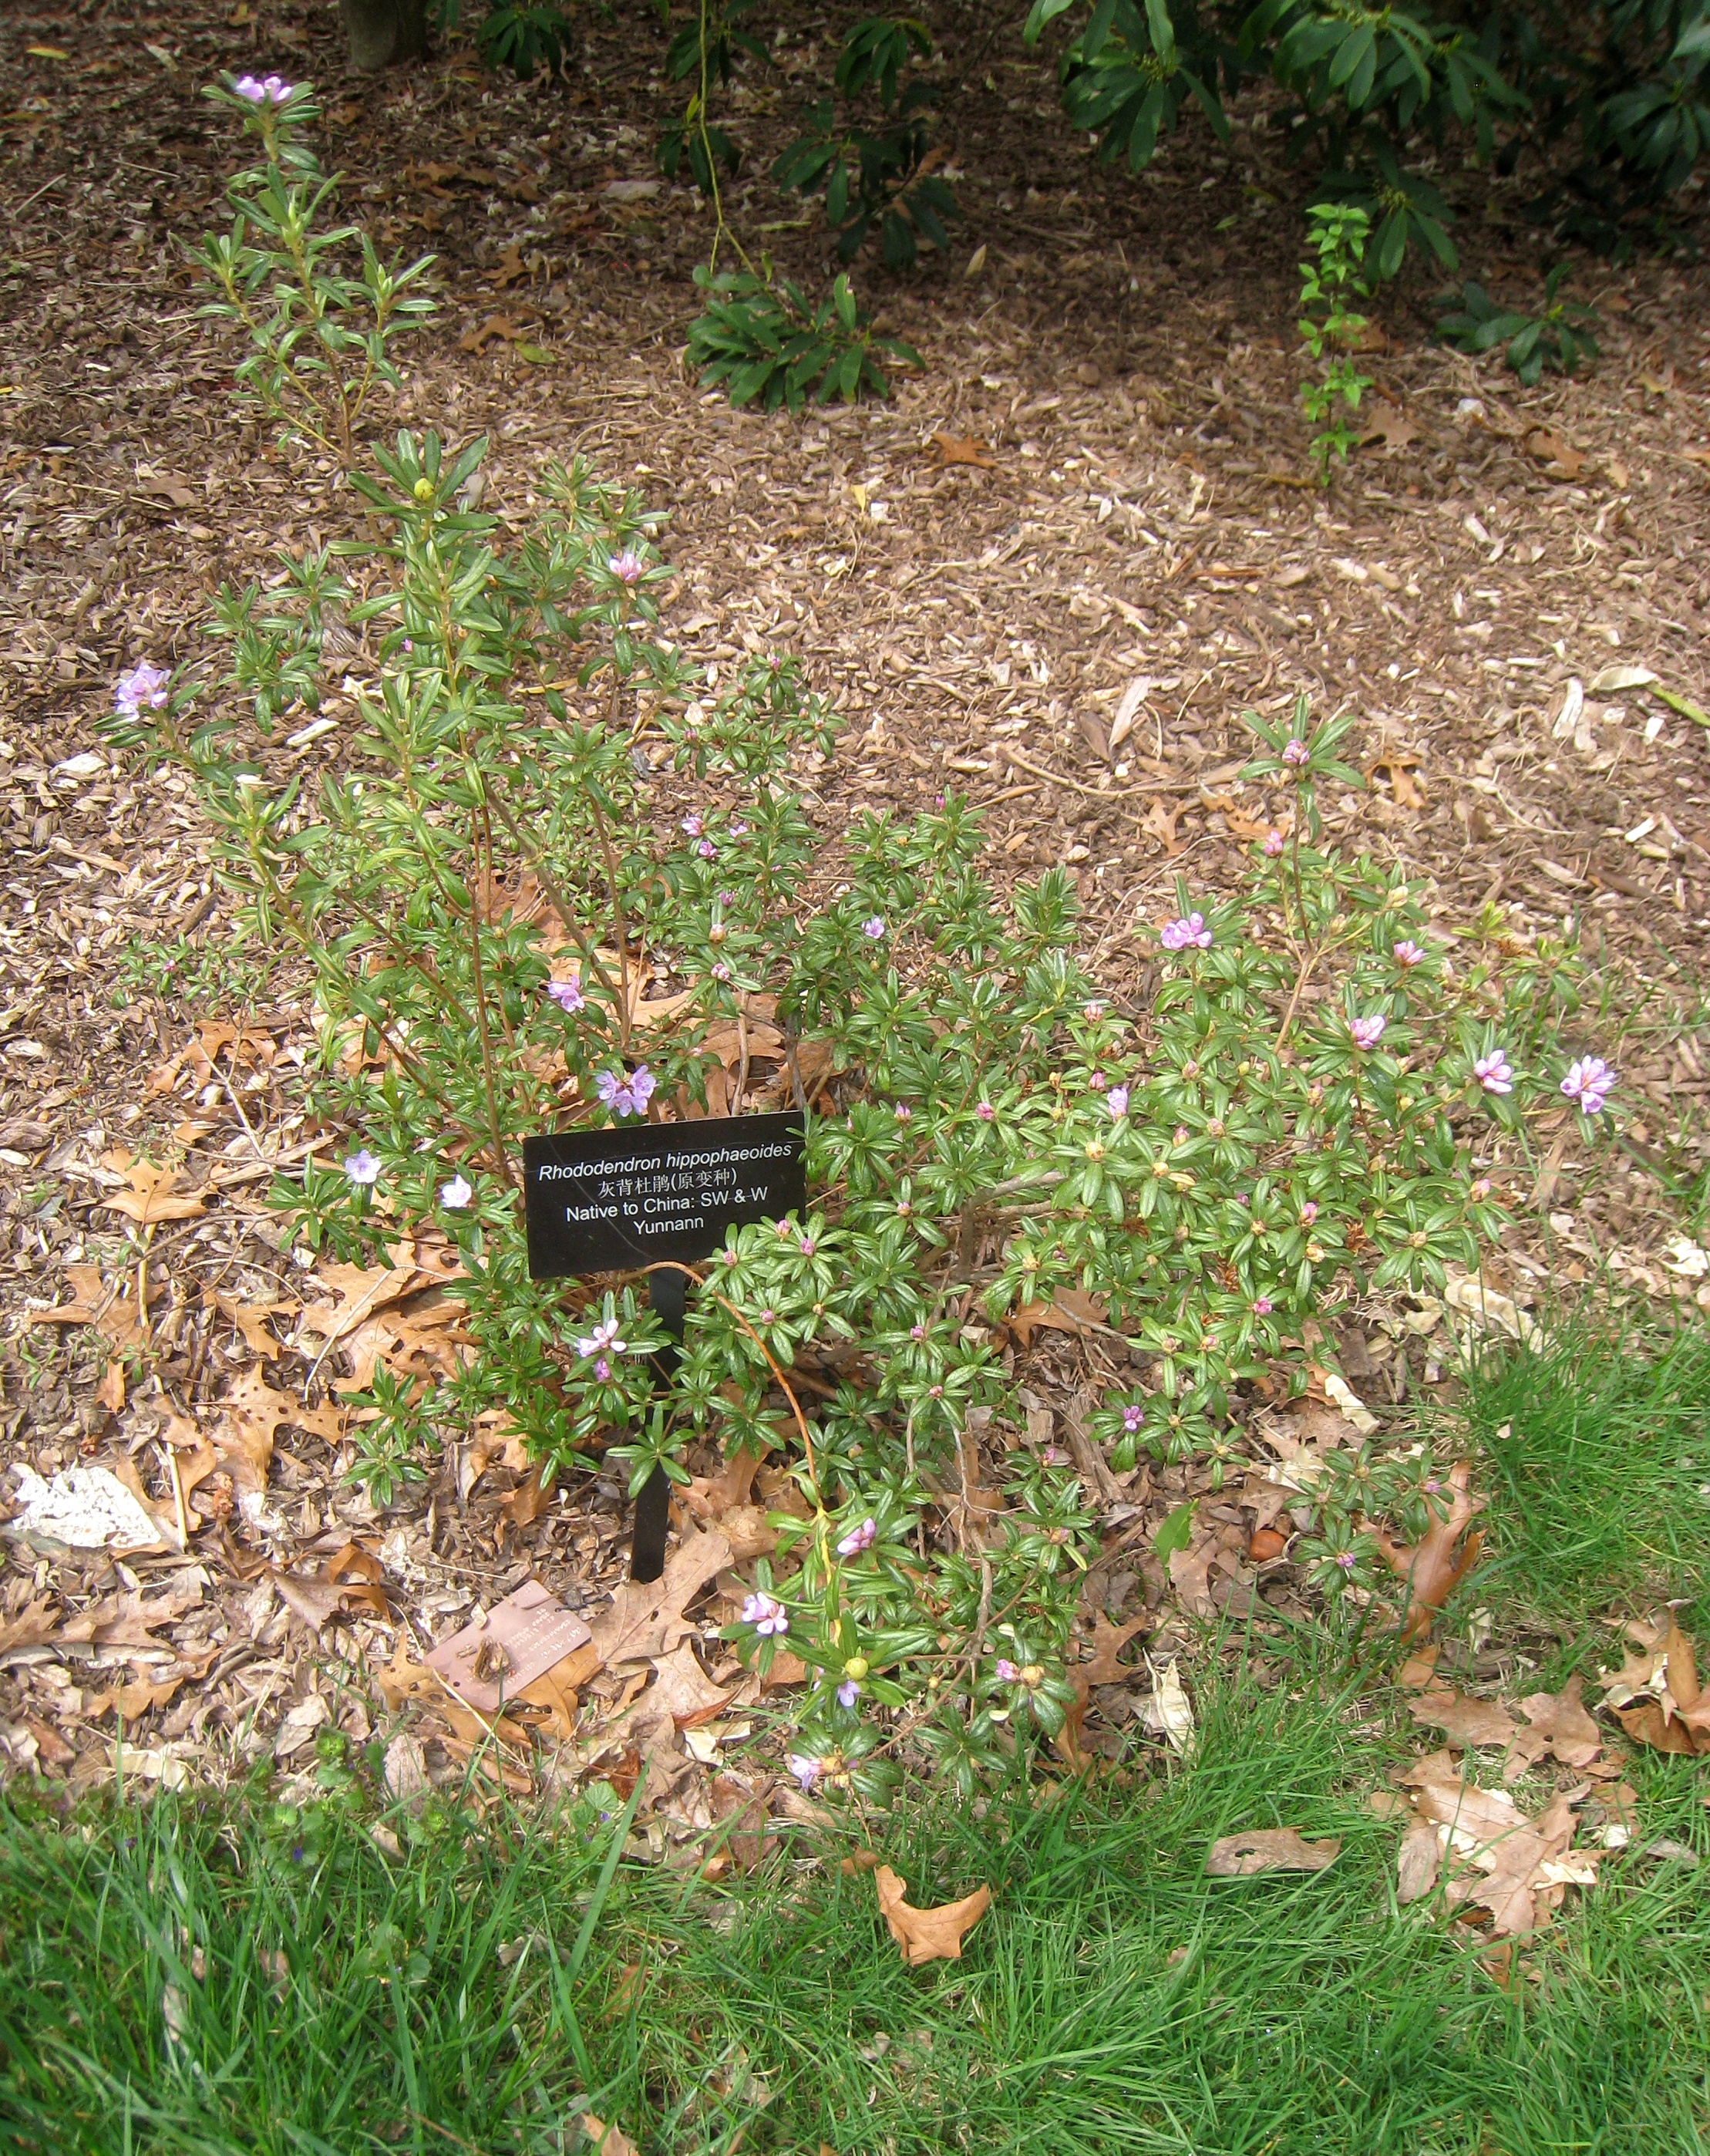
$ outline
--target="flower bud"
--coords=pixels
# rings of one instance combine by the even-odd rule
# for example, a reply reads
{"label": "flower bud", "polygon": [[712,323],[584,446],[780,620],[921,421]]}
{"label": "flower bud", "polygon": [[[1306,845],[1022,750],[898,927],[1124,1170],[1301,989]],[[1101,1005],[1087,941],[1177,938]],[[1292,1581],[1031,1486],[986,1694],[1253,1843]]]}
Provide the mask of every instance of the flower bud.
{"label": "flower bud", "polygon": [[434,490],[431,480],[424,476],[418,479],[413,489],[413,498],[419,503],[426,503],[432,500]]}

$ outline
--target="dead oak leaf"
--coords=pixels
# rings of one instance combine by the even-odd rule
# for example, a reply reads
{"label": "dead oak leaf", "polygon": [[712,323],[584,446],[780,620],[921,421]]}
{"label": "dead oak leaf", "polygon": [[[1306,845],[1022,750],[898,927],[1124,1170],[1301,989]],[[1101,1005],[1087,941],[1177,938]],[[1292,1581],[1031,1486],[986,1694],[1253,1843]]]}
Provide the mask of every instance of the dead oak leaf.
{"label": "dead oak leaf", "polygon": [[1424,1727],[1442,1729],[1453,1744],[1464,1748],[1509,1744],[1520,1727],[1498,1702],[1467,1696],[1454,1689],[1434,1686],[1408,1702],[1410,1714]]}
{"label": "dead oak leaf", "polygon": [[981,438],[954,436],[942,432],[933,434],[932,440],[937,464],[942,467],[965,465],[989,470],[995,468],[996,459],[987,443]]}
{"label": "dead oak leaf", "polygon": [[1583,1679],[1576,1673],[1556,1696],[1543,1691],[1528,1696],[1518,1703],[1529,1727],[1517,1732],[1503,1772],[1511,1777],[1549,1753],[1567,1767],[1584,1768],[1595,1760],[1601,1748],[1600,1732],[1580,1700]]}
{"label": "dead oak leaf", "polygon": [[650,1584],[627,1580],[616,1592],[612,1604],[593,1626],[593,1642],[606,1666],[661,1659],[696,1629],[684,1614],[687,1604],[733,1559],[730,1544],[720,1529],[686,1533],[668,1560],[662,1578]]}
{"label": "dead oak leaf", "polygon": [[1276,1871],[1317,1873],[1328,1868],[1342,1848],[1340,1837],[1329,1837],[1316,1841],[1306,1840],[1292,1828],[1250,1830],[1224,1836],[1212,1842],[1204,1866],[1209,1876],[1221,1877],[1243,1876]]}
{"label": "dead oak leaf", "polygon": [[1395,405],[1382,396],[1375,398],[1362,416],[1363,429],[1360,438],[1361,446],[1381,443],[1389,454],[1418,438],[1419,428]]}
{"label": "dead oak leaf", "polygon": [[480,354],[488,342],[496,338],[514,343],[526,337],[526,331],[517,326],[506,316],[494,314],[487,316],[483,322],[465,331],[459,340],[459,349],[465,353]]}
{"label": "dead oak leaf", "polygon": [[635,2146],[617,2125],[604,2123],[592,2112],[582,2115],[581,2124],[591,2149],[598,2153],[598,2156],[637,2156]]}
{"label": "dead oak leaf", "polygon": [[959,1900],[930,1909],[917,1909],[906,1902],[906,1882],[882,1864],[873,1871],[880,1910],[908,1966],[917,1967],[939,1958],[959,1960],[964,1937],[990,1906],[990,1888],[983,1885]]}
{"label": "dead oak leaf", "polygon": [[1544,469],[1545,475],[1564,481],[1578,478],[1585,462],[1583,453],[1555,430],[1536,426],[1527,432],[1523,441],[1526,453]]}
{"label": "dead oak leaf", "polygon": [[1101,1614],[1095,1621],[1091,1658],[1076,1667],[1075,1676],[1084,1680],[1089,1686],[1125,1682],[1135,1676],[1135,1670],[1117,1660],[1121,1649],[1151,1620],[1145,1612],[1123,1625],[1114,1625]]}
{"label": "dead oak leaf", "polygon": [[177,1189],[174,1172],[141,1160],[135,1160],[123,1149],[102,1156],[102,1163],[125,1175],[125,1188],[106,1193],[98,1202],[100,1206],[121,1213],[139,1225],[151,1225],[197,1217],[205,1207],[206,1191],[182,1192]]}

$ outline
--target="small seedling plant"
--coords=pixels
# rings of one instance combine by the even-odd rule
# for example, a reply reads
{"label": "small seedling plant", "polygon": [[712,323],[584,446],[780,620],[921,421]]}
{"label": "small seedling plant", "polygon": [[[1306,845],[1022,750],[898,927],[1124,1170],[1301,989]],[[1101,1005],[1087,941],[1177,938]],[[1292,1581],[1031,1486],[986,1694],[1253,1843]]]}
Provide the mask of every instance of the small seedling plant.
{"label": "small seedling plant", "polygon": [[1333,462],[1343,461],[1361,438],[1359,429],[1348,423],[1373,380],[1360,371],[1353,356],[1367,324],[1367,317],[1349,307],[1348,300],[1363,296],[1367,289],[1360,274],[1369,230],[1368,213],[1357,205],[1339,203],[1315,205],[1310,213],[1311,237],[1317,258],[1302,264],[1298,329],[1307,355],[1320,366],[1320,373],[1302,384],[1302,397],[1308,420],[1321,429],[1311,443],[1322,485],[1329,485]]}
{"label": "small seedling plant", "polygon": [[1569,272],[1567,264],[1558,264],[1547,274],[1543,308],[1537,315],[1498,306],[1479,284],[1469,280],[1461,287],[1459,306],[1441,316],[1436,326],[1438,335],[1462,352],[1481,356],[1502,346],[1506,361],[1526,386],[1534,386],[1545,369],[1571,375],[1582,362],[1596,357],[1600,351],[1593,328],[1599,318],[1595,307],[1563,295],[1562,287]]}
{"label": "small seedling plant", "polygon": [[[807,1788],[881,1796],[911,1758],[970,1787],[1062,1728],[1076,1696],[1064,1668],[1094,1533],[1081,1482],[1053,1448],[1030,1445],[1003,1347],[1009,1320],[1071,1289],[1095,1296],[1132,1373],[1091,1409],[1086,1435],[1115,1476],[1191,1461],[1214,1483],[1250,1455],[1250,1418],[1308,1383],[1333,1314],[1355,1295],[1427,1293],[1502,1225],[1487,1157],[1564,1095],[1590,1124],[1615,1079],[1603,1062],[1558,1048],[1577,1005],[1570,953],[1489,933],[1445,941],[1402,872],[1323,845],[1317,796],[1360,783],[1343,754],[1352,719],[1257,721],[1248,776],[1281,806],[1235,897],[1178,891],[1145,998],[1118,1008],[1080,958],[1075,885],[1058,869],[1000,897],[981,875],[982,819],[955,795],[913,819],[859,814],[835,840],[814,821],[800,778],[833,749],[835,720],[788,655],[757,652],[726,680],[691,676],[660,630],[660,516],[579,461],[546,475],[542,506],[510,519],[465,508],[485,445],[452,451],[434,434],[402,434],[353,480],[377,526],[360,596],[320,573],[279,591],[267,623],[228,605],[223,670],[136,669],[120,683],[114,738],[149,767],[173,765],[193,780],[252,946],[292,946],[313,981],[321,1051],[306,1075],[309,1106],[348,1135],[333,1159],[279,1178],[270,1196],[294,1240],[342,1260],[379,1263],[400,1233],[440,1231],[460,1253],[467,1346],[458,1369],[376,1369],[349,1468],[384,1503],[450,1442],[506,1431],[560,1475],[619,1463],[637,1491],[658,1466],[680,1487],[740,1455],[768,1471],[773,1537],[727,1634],[762,1671],[797,1656],[793,1769]],[[767,1027],[776,1101],[806,1116],[808,1209],[732,1233],[690,1286],[681,1361],[662,1379],[644,1278],[546,1283],[529,1278],[516,1160],[529,1132],[686,1116],[727,1100],[729,1042]],[[1369,1609],[1380,1589],[1374,1527],[1416,1537],[1445,1502],[1428,1456],[1376,1445],[1317,1489],[1311,1558],[1331,1604]],[[334,598],[377,655],[347,757],[311,787],[281,729],[318,694]]]}

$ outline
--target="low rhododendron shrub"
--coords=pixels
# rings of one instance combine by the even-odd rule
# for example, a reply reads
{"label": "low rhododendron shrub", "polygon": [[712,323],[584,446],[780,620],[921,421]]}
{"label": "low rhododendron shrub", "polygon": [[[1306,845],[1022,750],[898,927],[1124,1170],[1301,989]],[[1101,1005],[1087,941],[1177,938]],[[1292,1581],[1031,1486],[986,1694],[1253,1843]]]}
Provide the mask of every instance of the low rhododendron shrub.
{"label": "low rhododendron shrub", "polygon": [[[1252,773],[1289,803],[1234,900],[1181,889],[1141,1002],[1116,1004],[1077,955],[1075,887],[1059,870],[1000,897],[980,874],[981,819],[956,797],[910,821],[862,813],[834,839],[812,822],[794,775],[832,745],[833,719],[789,658],[756,654],[716,690],[690,678],[659,630],[658,518],[582,465],[547,475],[545,506],[517,533],[458,504],[481,454],[403,434],[362,489],[385,528],[386,589],[339,602],[370,628],[380,660],[348,757],[311,793],[277,728],[285,682],[315,696],[326,593],[281,585],[272,629],[238,619],[224,680],[127,676],[114,726],[131,747],[194,778],[250,938],[294,943],[314,973],[324,1052],[307,1081],[313,1107],[350,1132],[347,1150],[274,1189],[296,1236],[345,1258],[377,1256],[410,1223],[436,1223],[461,1250],[472,1350],[454,1378],[377,1378],[360,1474],[385,1498],[439,1445],[497,1415],[561,1473],[616,1456],[637,1489],[658,1462],[680,1484],[738,1451],[787,1471],[771,1552],[730,1635],[763,1667],[787,1647],[815,1680],[798,1698],[797,1771],[815,1786],[879,1788],[907,1739],[967,1780],[1064,1718],[1064,1656],[1093,1531],[1078,1477],[1019,1445],[989,1491],[973,1434],[1016,1411],[999,1329],[1018,1306],[1090,1291],[1129,1353],[1130,1382],[1107,1393],[1091,1424],[1115,1475],[1146,1462],[1204,1462],[1213,1481],[1247,1453],[1246,1419],[1332,1359],[1325,1322],[1354,1295],[1430,1291],[1502,1226],[1487,1157],[1542,1106],[1600,1112],[1614,1074],[1554,1045],[1576,1006],[1569,955],[1484,935],[1445,939],[1399,869],[1337,857],[1318,840],[1316,792],[1358,783],[1339,753],[1350,720],[1256,727]],[[526,1133],[724,1108],[736,1037],[764,1040],[776,1102],[807,1111],[807,1212],[732,1234],[690,1289],[682,1360],[667,1383],[649,1358],[663,1337],[640,1280],[533,1282],[527,1276],[516,1159]],[[1333,1596],[1377,1589],[1373,1527],[1418,1534],[1444,1504],[1430,1459],[1375,1446],[1317,1491],[1319,1578]]]}

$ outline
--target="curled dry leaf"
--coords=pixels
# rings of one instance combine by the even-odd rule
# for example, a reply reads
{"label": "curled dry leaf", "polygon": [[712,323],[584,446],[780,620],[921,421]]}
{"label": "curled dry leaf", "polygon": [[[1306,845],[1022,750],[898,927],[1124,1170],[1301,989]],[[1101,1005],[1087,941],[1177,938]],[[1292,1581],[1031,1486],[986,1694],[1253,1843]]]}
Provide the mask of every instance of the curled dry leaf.
{"label": "curled dry leaf", "polygon": [[[1523,1815],[1507,1791],[1483,1789],[1461,1779],[1445,1751],[1416,1761],[1402,1780],[1420,1822],[1430,1824],[1445,1860],[1444,1892],[1448,1907],[1482,1907],[1489,1911],[1496,1935],[1524,1935],[1542,1926],[1560,1905],[1566,1885],[1594,1885],[1600,1852],[1572,1849],[1577,1821],[1569,1797],[1559,1794],[1533,1819]],[[1416,1879],[1424,1871],[1423,1835],[1409,1850],[1408,1880]]]}
{"label": "curled dry leaf", "polygon": [[906,1963],[912,1968],[939,1958],[960,1959],[964,1936],[990,1905],[990,1887],[983,1885],[960,1900],[931,1909],[915,1908],[907,1902],[906,1881],[882,1864],[874,1872],[881,1912]]}
{"label": "curled dry leaf", "polygon": [[932,438],[938,464],[945,467],[958,465],[970,465],[988,470],[995,468],[996,459],[987,443],[980,438],[959,437],[939,432]]}
{"label": "curled dry leaf", "polygon": [[1341,1840],[1337,1836],[1309,1842],[1291,1828],[1250,1830],[1219,1838],[1210,1846],[1205,1868],[1209,1875],[1220,1877],[1244,1876],[1271,1871],[1317,1872],[1328,1868],[1340,1851]]}
{"label": "curled dry leaf", "polygon": [[591,2148],[600,2156],[636,2156],[635,2146],[615,2124],[608,2125],[591,2112],[583,2114],[582,2126]]}
{"label": "curled dry leaf", "polygon": [[1433,1616],[1476,1562],[1482,1536],[1466,1531],[1486,1500],[1469,1495],[1470,1463],[1463,1460],[1455,1464],[1449,1476],[1450,1507],[1446,1517],[1435,1522],[1416,1548],[1400,1548],[1381,1531],[1374,1537],[1386,1563],[1410,1586],[1410,1599],[1402,1636],[1410,1640],[1429,1630]]}
{"label": "curled dry leaf", "polygon": [[1622,1671],[1603,1681],[1606,1687],[1605,1704],[1613,1710],[1628,1737],[1652,1748],[1683,1756],[1710,1754],[1710,1700],[1701,1690],[1692,1642],[1682,1632],[1671,1612],[1664,1612],[1651,1626],[1637,1624],[1628,1626],[1628,1635],[1639,1651],[1629,1650]]}
{"label": "curled dry leaf", "polygon": [[1173,1658],[1161,1672],[1155,1672],[1152,1696],[1143,1703],[1140,1717],[1143,1727],[1153,1734],[1161,1734],[1184,1757],[1190,1756],[1197,1741],[1192,1707],[1180,1680],[1177,1661]]}
{"label": "curled dry leaf", "polygon": [[684,1614],[688,1603],[733,1559],[730,1544],[720,1530],[686,1533],[669,1558],[663,1578],[653,1583],[626,1582],[615,1593],[612,1604],[593,1626],[593,1644],[607,1666],[660,1659],[696,1629]]}
{"label": "curled dry leaf", "polygon": [[201,1213],[206,1202],[206,1191],[182,1192],[177,1190],[174,1173],[144,1161],[136,1161],[122,1148],[102,1156],[103,1163],[125,1176],[125,1188],[107,1194],[98,1202],[106,1208],[121,1212],[140,1226],[193,1218]]}
{"label": "curled dry leaf", "polygon": [[1005,1321],[1008,1328],[1022,1348],[1029,1346],[1034,1329],[1042,1327],[1079,1334],[1104,1326],[1108,1313],[1103,1298],[1079,1290],[1067,1289],[1061,1291],[1048,1303],[1029,1301],[1018,1305]]}

